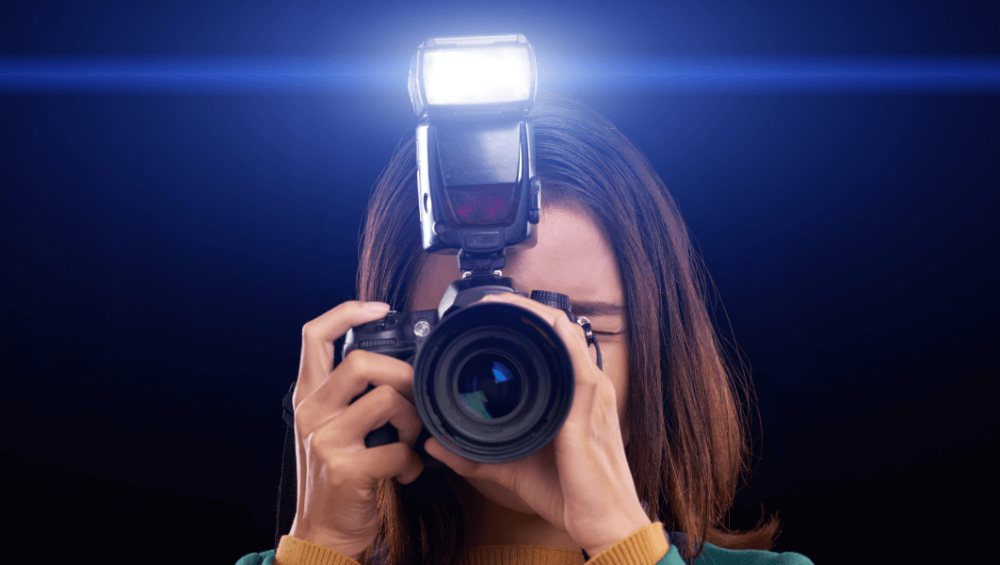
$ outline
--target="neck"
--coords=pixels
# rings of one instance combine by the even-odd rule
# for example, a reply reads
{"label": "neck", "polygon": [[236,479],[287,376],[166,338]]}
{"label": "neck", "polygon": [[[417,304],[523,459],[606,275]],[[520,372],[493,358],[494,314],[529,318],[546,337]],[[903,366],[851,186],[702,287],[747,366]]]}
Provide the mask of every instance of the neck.
{"label": "neck", "polygon": [[500,504],[484,495],[462,478],[450,475],[451,482],[463,511],[466,527],[464,547],[500,545],[522,545],[551,547],[578,552],[582,551],[581,547],[574,542],[566,532],[556,528],[537,515],[517,511]]}

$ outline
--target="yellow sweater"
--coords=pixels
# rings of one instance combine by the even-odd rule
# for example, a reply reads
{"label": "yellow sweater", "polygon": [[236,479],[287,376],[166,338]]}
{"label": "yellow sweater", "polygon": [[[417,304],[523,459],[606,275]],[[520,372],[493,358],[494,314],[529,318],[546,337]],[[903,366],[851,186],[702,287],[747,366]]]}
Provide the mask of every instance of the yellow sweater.
{"label": "yellow sweater", "polygon": [[[505,545],[501,546],[482,546],[467,548],[460,556],[459,565],[583,565],[585,561],[582,552],[546,547]],[[639,530],[587,561],[587,565],[653,565],[660,561],[667,553],[669,546],[661,523],[657,522]],[[333,550],[289,536],[282,536],[273,562],[277,565],[359,565],[355,561]]]}

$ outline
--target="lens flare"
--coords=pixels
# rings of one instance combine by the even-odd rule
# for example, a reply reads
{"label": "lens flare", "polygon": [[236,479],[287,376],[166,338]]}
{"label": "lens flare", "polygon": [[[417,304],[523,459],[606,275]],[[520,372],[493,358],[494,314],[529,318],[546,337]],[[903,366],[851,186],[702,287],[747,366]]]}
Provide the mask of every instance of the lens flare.
{"label": "lens flare", "polygon": [[[851,92],[858,93],[1000,93],[1000,59],[995,57],[871,56],[844,57],[798,56],[746,57],[735,56],[673,57],[644,57],[616,56],[598,59],[539,57],[537,63],[542,88],[581,94],[657,94],[684,93],[759,94]],[[258,93],[331,93],[352,95],[393,94],[405,91],[409,60],[350,57],[115,57],[19,56],[0,58],[0,92],[23,93],[188,93],[235,94]],[[500,90],[482,96],[501,97]]]}

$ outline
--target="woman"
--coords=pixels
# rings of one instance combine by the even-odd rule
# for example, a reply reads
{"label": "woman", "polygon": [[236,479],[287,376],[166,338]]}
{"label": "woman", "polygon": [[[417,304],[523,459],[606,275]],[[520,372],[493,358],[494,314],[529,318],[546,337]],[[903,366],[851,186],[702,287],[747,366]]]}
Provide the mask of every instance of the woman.
{"label": "woman", "polygon": [[[574,401],[567,420],[552,443],[525,459],[503,464],[479,464],[460,458],[430,438],[423,447],[448,468],[424,469],[413,448],[422,424],[412,403],[412,368],[405,362],[366,351],[353,351],[332,372],[333,342],[351,327],[383,317],[390,303],[400,310],[435,309],[448,283],[461,277],[455,257],[423,254],[419,241],[413,140],[400,147],[374,189],[362,243],[358,302],[345,303],[304,325],[301,365],[294,398],[298,487],[295,520],[277,550],[277,563],[321,563],[469,563],[678,563],[695,558],[717,563],[809,563],[802,555],[731,551],[716,547],[769,549],[778,525],[773,521],[745,534],[723,530],[719,524],[731,505],[746,456],[744,420],[706,305],[700,270],[683,222],[665,186],[643,155],[608,122],[576,101],[543,97],[533,108],[538,173],[543,183],[543,212],[535,248],[509,250],[504,276],[512,277],[519,292],[541,289],[568,294],[576,314],[589,316],[603,355],[603,370],[598,369],[581,329],[560,312],[511,293],[487,298],[526,307],[550,322],[570,350],[576,382]],[[388,421],[399,430],[401,442],[366,450],[363,436]],[[240,563],[261,563],[270,553],[247,555]],[[377,388],[355,402],[349,401],[370,384]]]}

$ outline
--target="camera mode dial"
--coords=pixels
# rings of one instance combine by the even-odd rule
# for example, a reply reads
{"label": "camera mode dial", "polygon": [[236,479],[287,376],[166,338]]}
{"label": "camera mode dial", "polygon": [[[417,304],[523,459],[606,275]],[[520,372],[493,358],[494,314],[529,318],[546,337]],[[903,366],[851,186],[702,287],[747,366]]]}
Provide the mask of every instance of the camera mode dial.
{"label": "camera mode dial", "polygon": [[532,300],[563,311],[571,315],[571,309],[568,296],[564,294],[541,290],[532,290],[530,297]]}

